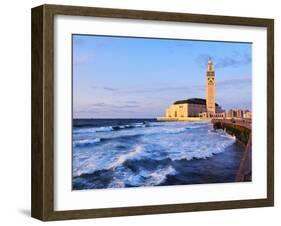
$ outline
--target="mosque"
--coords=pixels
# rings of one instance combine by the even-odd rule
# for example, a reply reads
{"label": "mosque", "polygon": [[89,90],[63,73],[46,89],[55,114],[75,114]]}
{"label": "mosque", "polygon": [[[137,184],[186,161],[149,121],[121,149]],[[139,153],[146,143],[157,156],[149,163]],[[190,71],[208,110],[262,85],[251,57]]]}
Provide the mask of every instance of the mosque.
{"label": "mosque", "polygon": [[166,109],[164,117],[157,117],[157,120],[162,121],[194,121],[207,120],[215,117],[217,118],[221,118],[225,117],[225,111],[221,108],[219,104],[215,102],[215,96],[216,92],[215,87],[215,73],[213,63],[209,57],[206,75],[206,99],[197,98],[193,98],[184,100],[179,100],[173,103],[170,107]]}

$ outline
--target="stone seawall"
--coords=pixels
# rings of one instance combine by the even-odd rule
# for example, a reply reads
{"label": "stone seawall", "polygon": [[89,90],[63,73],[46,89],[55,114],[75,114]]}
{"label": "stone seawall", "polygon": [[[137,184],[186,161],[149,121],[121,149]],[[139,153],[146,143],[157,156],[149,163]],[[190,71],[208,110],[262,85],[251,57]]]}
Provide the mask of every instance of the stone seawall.
{"label": "stone seawall", "polygon": [[237,182],[246,181],[251,181],[252,177],[252,138],[250,134],[249,140],[246,146],[245,151],[245,152],[242,159],[241,160],[239,169],[236,176],[236,180]]}
{"label": "stone seawall", "polygon": [[235,181],[239,182],[246,181],[251,181],[252,177],[252,143],[251,128],[251,124],[247,123],[243,121],[227,120],[212,120],[213,125],[214,129],[223,129],[228,133],[231,135],[235,136],[238,141],[242,143],[245,147],[245,151],[240,163],[240,166],[237,173]]}

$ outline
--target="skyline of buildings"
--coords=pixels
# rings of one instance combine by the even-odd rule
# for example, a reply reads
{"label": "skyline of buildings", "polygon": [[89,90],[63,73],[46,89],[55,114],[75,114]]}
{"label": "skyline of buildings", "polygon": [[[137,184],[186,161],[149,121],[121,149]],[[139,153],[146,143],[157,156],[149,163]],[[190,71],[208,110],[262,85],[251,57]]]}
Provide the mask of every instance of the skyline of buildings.
{"label": "skyline of buildings", "polygon": [[248,110],[243,110],[238,108],[236,109],[231,109],[228,111],[224,110],[216,101],[216,79],[214,66],[213,61],[209,57],[207,64],[206,76],[205,81],[206,79],[206,99],[198,98],[197,97],[184,100],[180,100],[176,101],[165,110],[165,116],[163,117],[161,116],[156,118],[159,121],[197,121],[208,120],[216,118],[244,118],[244,112],[248,119],[251,119],[252,113]]}

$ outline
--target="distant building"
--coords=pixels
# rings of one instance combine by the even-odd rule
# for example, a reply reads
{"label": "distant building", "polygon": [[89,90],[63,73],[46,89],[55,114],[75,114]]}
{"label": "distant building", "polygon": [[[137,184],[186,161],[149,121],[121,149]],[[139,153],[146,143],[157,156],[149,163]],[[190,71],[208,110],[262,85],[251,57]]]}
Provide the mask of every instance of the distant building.
{"label": "distant building", "polygon": [[215,76],[214,67],[210,58],[208,62],[206,77],[206,99],[198,98],[193,98],[184,100],[180,100],[173,103],[170,107],[166,109],[165,113],[165,117],[161,117],[160,119],[167,120],[188,120],[192,119],[196,120],[196,117],[199,121],[202,114],[206,117],[210,117],[216,114],[216,113],[220,113],[224,112],[220,106],[215,102]]}
{"label": "distant building", "polygon": [[243,116],[245,119],[251,119],[252,117],[252,112],[248,110],[245,110]]}
{"label": "distant building", "polygon": [[216,91],[215,86],[215,73],[213,63],[210,58],[208,61],[206,76],[206,99],[198,98],[194,98],[183,100],[179,100],[173,103],[170,107],[166,109],[164,117],[158,117],[157,120],[166,120],[164,121],[170,120],[172,121],[177,120],[181,120],[185,121],[186,120],[191,121],[208,120],[214,118],[224,119],[225,118],[246,118],[251,119],[251,112],[246,110],[246,111],[239,109],[231,109],[226,113],[215,101],[215,95]]}
{"label": "distant building", "polygon": [[247,119],[251,119],[252,115],[252,114],[249,110],[235,109],[230,109],[226,114],[226,118],[232,118]]}
{"label": "distant building", "polygon": [[233,118],[236,117],[236,114],[234,110],[230,109],[227,113],[227,117],[229,118]]}
{"label": "distant building", "polygon": [[[196,98],[192,98],[190,99],[177,101],[167,109],[166,110],[165,118],[175,119],[179,119],[199,117],[201,113],[206,112],[207,108],[206,99]],[[216,103],[215,104],[215,111],[218,112],[222,112],[222,110],[220,106]]]}
{"label": "distant building", "polygon": [[243,118],[243,110],[241,109],[236,109],[237,114],[237,118]]}

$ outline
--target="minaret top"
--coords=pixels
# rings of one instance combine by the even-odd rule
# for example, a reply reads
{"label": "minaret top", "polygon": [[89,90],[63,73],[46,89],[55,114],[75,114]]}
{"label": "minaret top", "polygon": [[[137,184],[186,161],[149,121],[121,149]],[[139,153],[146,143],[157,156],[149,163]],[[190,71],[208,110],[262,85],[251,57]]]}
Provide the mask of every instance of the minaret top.
{"label": "minaret top", "polygon": [[207,71],[214,71],[213,63],[210,57],[209,56],[208,63],[208,67]]}

